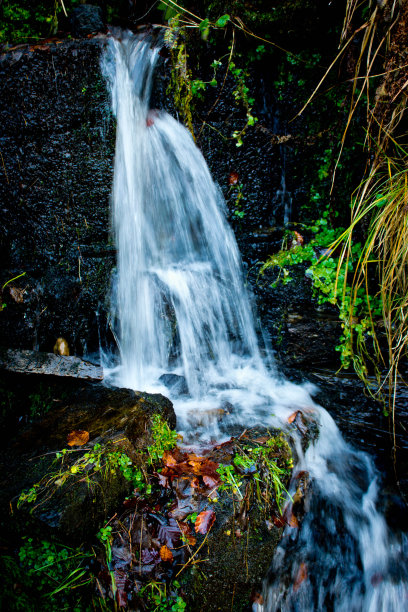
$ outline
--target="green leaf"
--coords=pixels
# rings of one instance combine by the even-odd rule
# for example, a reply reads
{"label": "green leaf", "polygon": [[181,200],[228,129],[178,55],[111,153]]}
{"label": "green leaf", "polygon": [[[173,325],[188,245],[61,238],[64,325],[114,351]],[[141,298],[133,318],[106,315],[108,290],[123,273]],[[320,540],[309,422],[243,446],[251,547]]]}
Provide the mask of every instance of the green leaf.
{"label": "green leaf", "polygon": [[207,19],[203,19],[203,20],[198,26],[198,28],[202,34],[204,32],[209,29],[210,21],[207,17]]}
{"label": "green leaf", "polygon": [[215,24],[216,26],[217,27],[222,28],[226,26],[226,24],[230,21],[230,17],[228,14],[222,15],[224,16],[219,17]]}

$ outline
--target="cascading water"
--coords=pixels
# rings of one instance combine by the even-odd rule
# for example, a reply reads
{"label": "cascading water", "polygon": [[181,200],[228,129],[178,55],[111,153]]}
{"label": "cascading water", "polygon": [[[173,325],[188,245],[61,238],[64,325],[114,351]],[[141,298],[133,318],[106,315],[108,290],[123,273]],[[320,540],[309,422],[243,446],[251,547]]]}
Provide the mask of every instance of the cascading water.
{"label": "cascading water", "polygon": [[[287,527],[265,583],[265,610],[296,610],[306,612],[317,610],[394,612],[408,608],[406,540],[390,533],[383,517],[376,509],[378,477],[368,456],[347,446],[330,415],[312,402],[307,389],[281,380],[265,366],[258,347],[250,306],[242,281],[238,249],[232,233],[225,221],[223,199],[188,131],[165,112],[148,110],[153,70],[159,52],[149,40],[124,33],[111,40],[102,64],[112,91],[113,110],[118,120],[113,199],[113,218],[118,250],[118,269],[114,302],[121,363],[107,374],[113,383],[137,389],[164,391],[160,380],[177,380],[172,390],[164,390],[173,400],[180,430],[192,437],[199,434],[204,439],[219,436],[237,424],[288,428],[288,417],[295,410],[302,410],[319,425],[319,438],[303,453],[300,440],[293,434],[298,460],[294,474],[308,472],[311,484],[306,500],[306,514],[300,528]],[[213,413],[223,413],[222,425],[208,416]],[[296,489],[296,475],[291,488]]]}

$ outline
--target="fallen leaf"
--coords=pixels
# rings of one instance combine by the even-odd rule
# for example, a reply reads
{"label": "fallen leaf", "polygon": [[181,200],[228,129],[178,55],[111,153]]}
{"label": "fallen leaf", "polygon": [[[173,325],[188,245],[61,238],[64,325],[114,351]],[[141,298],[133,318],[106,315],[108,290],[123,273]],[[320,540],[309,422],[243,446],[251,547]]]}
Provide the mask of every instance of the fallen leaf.
{"label": "fallen leaf", "polygon": [[239,180],[239,176],[238,173],[233,171],[233,172],[230,173],[228,177],[228,183],[229,185],[233,185],[237,184]]}
{"label": "fallen leaf", "polygon": [[160,556],[163,561],[172,563],[173,559],[173,553],[167,545],[163,545],[160,549]]}
{"label": "fallen leaf", "polygon": [[165,451],[162,456],[162,460],[167,467],[171,467],[177,465],[178,461],[177,460],[173,455],[171,451]]}
{"label": "fallen leaf", "polygon": [[214,511],[210,509],[211,510],[202,511],[197,517],[195,523],[195,532],[202,534],[206,534],[212,526],[215,520],[216,516]]}
{"label": "fallen leaf", "polygon": [[286,525],[286,521],[285,520],[282,516],[272,515],[272,521],[275,526],[279,528],[281,528],[285,526]]}
{"label": "fallen leaf", "polygon": [[217,478],[211,475],[203,475],[203,480],[206,486],[209,488],[213,489],[217,487],[220,483],[220,478]]}
{"label": "fallen leaf", "polygon": [[303,413],[299,410],[290,415],[288,418],[288,422],[290,423],[294,423],[302,435],[305,435],[307,432],[307,428],[305,420]]}
{"label": "fallen leaf", "polygon": [[303,237],[299,232],[295,231],[293,233],[292,248],[299,246],[302,246],[304,242],[304,238]]}
{"label": "fallen leaf", "polygon": [[178,524],[181,531],[184,537],[187,541],[189,545],[194,546],[196,543],[196,538],[192,535],[190,527],[187,523],[183,522],[179,522]]}
{"label": "fallen leaf", "polygon": [[117,603],[119,607],[126,607],[128,602],[126,590],[127,575],[125,571],[121,569],[115,569],[114,574],[115,578],[116,592]]}
{"label": "fallen leaf", "polygon": [[294,592],[296,592],[299,590],[300,586],[307,578],[308,577],[307,568],[306,564],[302,562],[299,567],[296,578],[294,582],[293,587]]}
{"label": "fallen leaf", "polygon": [[261,445],[265,444],[269,439],[270,441],[270,436],[261,436],[253,440],[257,445]]}
{"label": "fallen leaf", "polygon": [[70,446],[81,446],[85,444],[89,441],[89,432],[84,430],[73,430],[67,437],[67,444]]}
{"label": "fallen leaf", "polygon": [[158,551],[154,549],[148,549],[146,548],[142,550],[141,557],[141,561],[143,565],[157,565],[162,560]]}
{"label": "fallen leaf", "polygon": [[179,542],[181,534],[180,529],[176,520],[170,517],[168,524],[161,524],[158,533],[158,539],[163,542],[168,546],[173,548]]}
{"label": "fallen leaf", "polygon": [[10,296],[11,296],[13,300],[17,303],[22,303],[24,300],[24,296],[25,290],[23,289],[12,286],[10,286],[9,289]]}
{"label": "fallen leaf", "polygon": [[299,526],[299,522],[297,518],[293,512],[293,503],[289,502],[286,506],[283,512],[282,518],[283,518],[286,524],[294,528],[298,528]]}
{"label": "fallen leaf", "polygon": [[195,477],[191,479],[190,484],[193,489],[195,489],[199,488],[200,484],[198,477]]}

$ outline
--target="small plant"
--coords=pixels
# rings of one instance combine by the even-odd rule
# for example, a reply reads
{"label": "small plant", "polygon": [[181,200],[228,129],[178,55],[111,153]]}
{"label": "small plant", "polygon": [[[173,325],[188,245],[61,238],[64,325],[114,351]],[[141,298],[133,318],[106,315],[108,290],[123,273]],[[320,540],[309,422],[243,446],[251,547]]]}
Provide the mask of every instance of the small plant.
{"label": "small plant", "polygon": [[149,458],[148,462],[151,464],[160,461],[163,455],[166,450],[171,450],[176,446],[178,441],[180,438],[176,431],[170,429],[169,425],[159,415],[155,414],[152,418],[152,430],[153,444],[147,447]]}
{"label": "small plant", "polygon": [[243,481],[241,477],[236,473],[234,467],[231,465],[221,465],[216,470],[220,477],[222,483],[219,487],[219,491],[228,491],[237,496],[241,501],[243,498],[240,488],[242,485]]}
{"label": "small plant", "polygon": [[112,443],[110,442],[104,446],[97,444],[73,462],[69,460],[78,452],[74,450],[64,449],[56,454],[56,461],[60,462],[59,469],[44,476],[39,482],[34,484],[30,489],[21,493],[17,503],[17,508],[25,503],[34,504],[32,511],[49,500],[67,481],[73,478],[77,481],[85,481],[90,487],[94,484],[98,475],[106,479],[108,475],[119,472],[140,492],[149,494],[151,490],[151,485],[147,485],[142,471],[134,465],[128,455],[121,449],[112,449]]}
{"label": "small plant", "polygon": [[[170,586],[169,590],[165,583],[152,580],[142,588],[139,593],[151,606],[152,612],[184,612],[187,604],[182,597],[176,594],[176,590],[172,590]],[[175,579],[171,585],[176,589],[180,589],[180,585]]]}
{"label": "small plant", "polygon": [[69,595],[73,590],[90,584],[93,580],[87,569],[87,564],[93,555],[85,552],[80,548],[72,548],[46,540],[36,541],[32,538],[27,538],[18,553],[19,560],[30,586],[36,590],[40,597],[55,603],[57,595]]}
{"label": "small plant", "polygon": [[242,488],[245,481],[245,476],[251,475],[255,482],[258,500],[261,505],[275,503],[281,514],[284,501],[288,495],[285,484],[289,477],[290,471],[293,467],[293,459],[290,447],[284,436],[281,434],[274,437],[270,437],[263,446],[247,445],[242,447],[233,459],[232,465],[220,465],[217,470],[222,483],[219,487],[219,491],[227,491],[240,500],[244,499]]}

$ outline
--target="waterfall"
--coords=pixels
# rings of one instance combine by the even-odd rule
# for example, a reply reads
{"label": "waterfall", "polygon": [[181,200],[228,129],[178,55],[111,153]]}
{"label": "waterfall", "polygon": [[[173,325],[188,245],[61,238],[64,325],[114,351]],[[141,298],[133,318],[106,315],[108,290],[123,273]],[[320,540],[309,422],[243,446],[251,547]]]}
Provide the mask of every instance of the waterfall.
{"label": "waterfall", "polygon": [[[158,50],[149,39],[122,32],[119,38],[111,38],[102,66],[111,88],[113,112],[118,119],[113,194],[113,225],[118,251],[117,271],[113,301],[121,363],[106,373],[111,383],[139,390],[160,391],[171,397],[177,414],[178,427],[184,434],[209,439],[231,434],[234,427],[259,425],[290,429],[298,457],[290,492],[295,495],[298,474],[308,473],[311,485],[305,499],[306,514],[300,528],[287,526],[264,585],[265,611],[307,611],[318,610],[392,612],[408,609],[406,539],[391,534],[382,515],[377,510],[378,475],[369,456],[346,445],[329,413],[313,403],[307,386],[298,386],[281,379],[265,365],[257,341],[250,304],[244,287],[239,254],[233,234],[226,222],[223,198],[189,132],[166,112],[149,109],[149,98]],[[288,417],[299,409],[319,426],[319,437],[304,453],[299,435],[288,422]]]}

